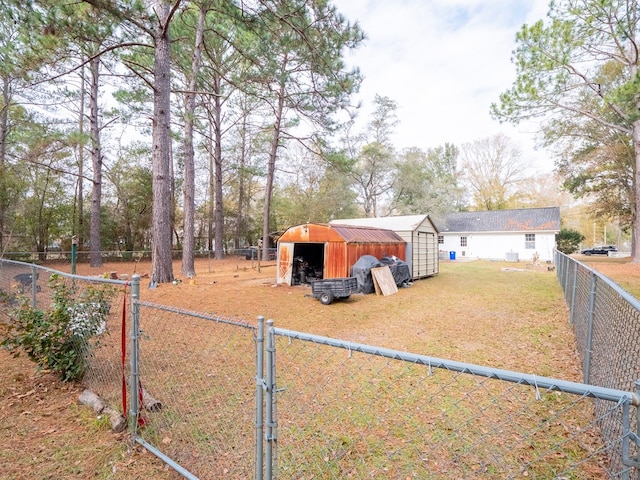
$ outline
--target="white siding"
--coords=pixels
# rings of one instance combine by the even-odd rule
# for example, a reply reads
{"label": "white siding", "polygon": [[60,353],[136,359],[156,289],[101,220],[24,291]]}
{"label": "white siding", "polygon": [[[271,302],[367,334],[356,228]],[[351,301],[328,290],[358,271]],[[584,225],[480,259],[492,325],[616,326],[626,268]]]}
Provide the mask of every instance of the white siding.
{"label": "white siding", "polygon": [[[449,258],[450,251],[456,252],[456,258],[488,259],[497,260],[505,260],[508,253],[517,253],[519,261],[531,261],[535,253],[539,254],[540,261],[553,260],[553,249],[555,245],[555,233],[545,232],[541,233],[537,232],[475,233],[440,233],[444,238],[444,243],[439,245],[439,249]],[[535,249],[525,248],[525,233],[535,233]],[[461,246],[461,237],[467,237],[467,247]]]}

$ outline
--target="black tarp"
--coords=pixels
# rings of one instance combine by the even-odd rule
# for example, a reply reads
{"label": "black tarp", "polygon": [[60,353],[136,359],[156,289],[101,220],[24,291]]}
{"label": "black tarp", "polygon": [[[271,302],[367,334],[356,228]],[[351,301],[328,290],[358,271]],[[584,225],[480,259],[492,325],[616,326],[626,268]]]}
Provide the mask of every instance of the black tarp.
{"label": "black tarp", "polygon": [[397,286],[410,282],[411,278],[410,270],[407,263],[395,257],[384,257],[380,260],[371,255],[363,255],[358,260],[351,268],[350,276],[357,278],[358,288],[358,293],[370,294],[376,291],[371,273],[371,269],[376,267],[389,266],[392,275]]}
{"label": "black tarp", "polygon": [[395,257],[383,257],[380,262],[383,266],[388,265],[397,286],[400,286],[411,281],[411,275],[409,265],[405,262]]}
{"label": "black tarp", "polygon": [[375,289],[370,269],[382,266],[379,260],[375,256],[369,255],[362,255],[351,268],[350,276],[357,278],[358,288],[358,293],[362,293],[366,294],[373,293]]}

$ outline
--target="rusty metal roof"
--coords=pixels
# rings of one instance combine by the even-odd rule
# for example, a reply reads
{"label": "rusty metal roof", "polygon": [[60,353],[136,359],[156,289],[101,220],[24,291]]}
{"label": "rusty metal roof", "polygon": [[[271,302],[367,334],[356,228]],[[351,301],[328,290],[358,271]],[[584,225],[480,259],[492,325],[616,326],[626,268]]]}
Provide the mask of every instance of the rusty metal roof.
{"label": "rusty metal roof", "polygon": [[344,238],[347,243],[406,243],[398,234],[391,230],[370,227],[366,227],[342,225],[329,225],[329,227],[335,230],[338,234]]}
{"label": "rusty metal roof", "polygon": [[405,242],[398,234],[391,230],[370,227],[358,226],[315,224],[304,224],[290,227],[284,232],[278,241],[289,242],[338,242],[355,243],[396,244]]}

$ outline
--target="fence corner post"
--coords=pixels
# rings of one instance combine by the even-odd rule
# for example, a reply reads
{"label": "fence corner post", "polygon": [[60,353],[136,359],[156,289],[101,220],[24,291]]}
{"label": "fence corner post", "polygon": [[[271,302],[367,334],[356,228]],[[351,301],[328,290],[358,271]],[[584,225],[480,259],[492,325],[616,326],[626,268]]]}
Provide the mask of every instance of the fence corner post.
{"label": "fence corner post", "polygon": [[266,421],[265,434],[266,441],[265,462],[266,466],[265,473],[265,479],[268,480],[275,478],[274,472],[275,468],[274,462],[275,444],[277,437],[276,390],[277,392],[275,373],[276,375],[275,354],[276,349],[275,344],[274,321],[270,319],[267,323],[266,354],[266,383],[267,393],[265,405],[266,412],[265,423]]}
{"label": "fence corner post", "polygon": [[131,285],[131,305],[130,309],[131,313],[130,340],[130,368],[129,391],[130,405],[128,417],[131,435],[134,439],[137,433],[139,410],[138,388],[139,382],[139,335],[140,307],[138,302],[140,298],[140,275],[136,274],[132,276]]}
{"label": "fence corner post", "polygon": [[264,316],[258,316],[258,325],[256,335],[256,392],[255,415],[255,437],[256,447],[255,458],[255,480],[262,480],[263,476],[263,450],[264,446],[263,439],[263,435],[264,423],[263,418],[264,388],[265,384],[264,371]]}

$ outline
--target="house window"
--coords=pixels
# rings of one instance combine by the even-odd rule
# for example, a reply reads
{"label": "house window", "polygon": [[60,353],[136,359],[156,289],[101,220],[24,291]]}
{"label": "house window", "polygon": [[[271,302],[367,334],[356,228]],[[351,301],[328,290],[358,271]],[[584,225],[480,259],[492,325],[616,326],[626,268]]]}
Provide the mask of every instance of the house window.
{"label": "house window", "polygon": [[444,236],[440,235],[438,235],[438,244],[444,244]]}
{"label": "house window", "polygon": [[465,235],[464,237],[460,237],[460,246],[463,247],[467,247],[467,238]]}
{"label": "house window", "polygon": [[535,234],[525,234],[525,249],[535,249]]}

